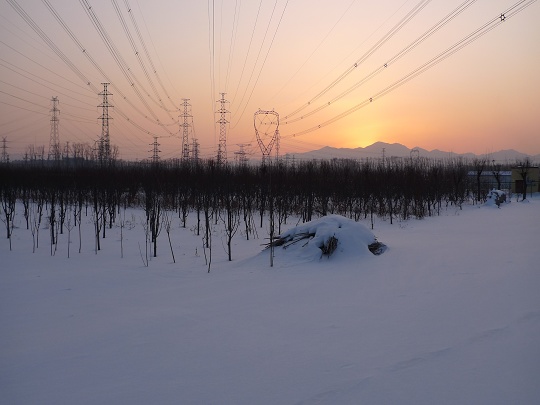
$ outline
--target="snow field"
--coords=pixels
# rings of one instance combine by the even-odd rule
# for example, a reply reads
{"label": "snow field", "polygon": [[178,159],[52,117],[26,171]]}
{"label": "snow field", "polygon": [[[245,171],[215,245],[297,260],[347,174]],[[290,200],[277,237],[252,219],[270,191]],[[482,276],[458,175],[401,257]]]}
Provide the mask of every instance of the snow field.
{"label": "snow field", "polygon": [[172,239],[177,263],[173,264],[165,231],[160,234],[157,256],[144,268],[138,245],[144,246],[144,234],[138,219],[144,214],[134,209],[134,229],[124,229],[124,259],[120,258],[120,229],[115,227],[102,242],[102,250],[95,255],[90,222],[86,222],[79,255],[77,233],[72,231],[71,257],[67,259],[67,234],[61,235],[56,255],[51,257],[47,229],[40,230],[40,247],[33,255],[31,233],[26,230],[19,206],[12,252],[6,239],[0,239],[0,388],[2,403],[17,404],[347,404],[358,403],[383,404],[536,404],[540,398],[540,268],[538,257],[540,229],[540,196],[536,195],[526,203],[506,203],[501,208],[466,206],[463,210],[447,209],[441,216],[397,223],[377,220],[373,234],[389,248],[382,256],[360,255],[348,248],[322,259],[276,252],[272,269],[267,251],[261,252],[268,229],[258,229],[259,239],[247,241],[239,234],[234,237],[233,261],[228,263],[220,229],[214,233],[212,270],[208,275],[200,238],[191,230],[196,220],[192,215],[185,230],[175,218]]}

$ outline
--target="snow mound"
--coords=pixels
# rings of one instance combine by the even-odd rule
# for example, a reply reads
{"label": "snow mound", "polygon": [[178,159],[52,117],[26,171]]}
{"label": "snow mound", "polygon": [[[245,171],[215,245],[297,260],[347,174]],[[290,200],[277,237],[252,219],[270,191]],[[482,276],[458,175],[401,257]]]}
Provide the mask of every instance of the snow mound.
{"label": "snow mound", "polygon": [[500,208],[500,205],[506,202],[506,194],[504,191],[493,189],[488,193],[485,205],[488,206],[496,206]]}
{"label": "snow mound", "polygon": [[328,257],[335,256],[356,258],[381,254],[386,250],[386,246],[378,241],[373,233],[364,225],[339,215],[329,215],[297,226],[283,233],[274,240],[272,244],[275,249],[273,253],[277,256],[281,255],[291,258],[295,257],[305,259],[319,260],[324,256]]}

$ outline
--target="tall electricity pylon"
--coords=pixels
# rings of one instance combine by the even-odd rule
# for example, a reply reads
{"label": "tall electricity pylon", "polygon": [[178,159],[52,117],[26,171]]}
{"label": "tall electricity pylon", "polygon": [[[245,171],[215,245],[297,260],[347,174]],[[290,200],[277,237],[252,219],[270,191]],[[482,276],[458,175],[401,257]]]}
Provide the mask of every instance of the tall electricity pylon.
{"label": "tall electricity pylon", "polygon": [[220,132],[218,148],[217,157],[217,161],[218,165],[227,164],[227,150],[226,146],[227,140],[227,124],[230,122],[226,119],[226,115],[230,112],[226,108],[226,104],[228,102],[225,98],[225,93],[220,93],[222,98],[216,102],[220,102],[220,108],[217,112],[220,116],[219,120],[216,122],[220,124]]}
{"label": "tall electricity pylon", "polygon": [[197,164],[199,163],[199,141],[196,139],[198,138],[192,138],[191,141],[191,163],[196,165]]}
{"label": "tall electricity pylon", "polygon": [[48,160],[60,161],[60,151],[59,128],[59,118],[58,116],[60,112],[58,108],[58,97],[55,96],[51,98],[53,106],[50,111],[52,114],[50,122],[51,122],[50,140],[49,145]]}
{"label": "tall electricity pylon", "polygon": [[180,125],[182,129],[182,158],[184,161],[188,161],[190,152],[189,147],[189,135],[192,121],[191,106],[189,103],[189,99],[182,99],[183,101],[182,105],[183,111],[179,118],[182,118],[182,122]]}
{"label": "tall electricity pylon", "polygon": [[[262,155],[262,164],[264,165],[270,162],[270,154],[275,145],[279,145],[279,114],[274,111],[265,111],[259,109],[254,115],[254,125],[256,136]],[[276,157],[279,152],[279,147],[277,147]]]}
{"label": "tall electricity pylon", "polygon": [[279,129],[276,129],[276,133],[275,148],[275,154],[276,162],[277,164],[280,160],[279,149],[280,151],[280,134]]}
{"label": "tall electricity pylon", "polygon": [[159,162],[159,152],[161,152],[159,149],[158,137],[156,136],[154,136],[154,142],[151,144],[149,145],[153,146],[152,150],[148,152],[152,152],[151,162],[153,165],[157,165]]}
{"label": "tall electricity pylon", "polygon": [[252,145],[250,144],[236,144],[239,146],[240,150],[237,152],[235,152],[236,158],[237,163],[242,166],[246,165],[249,159],[246,157],[247,153],[244,147],[248,147]]}
{"label": "tall electricity pylon", "polygon": [[7,137],[3,137],[2,142],[2,146],[1,148],[2,152],[0,158],[0,162],[3,163],[9,163],[9,156],[7,152]]}
{"label": "tall electricity pylon", "polygon": [[109,83],[102,83],[104,87],[104,91],[98,94],[102,97],[102,103],[97,106],[102,108],[102,114],[99,118],[102,122],[101,136],[100,136],[98,148],[98,161],[102,164],[109,162],[111,155],[110,143],[109,124],[109,120],[112,119],[109,115],[109,107],[113,107],[108,100],[108,96],[113,95],[109,93],[107,87]]}
{"label": "tall electricity pylon", "polygon": [[199,143],[197,139],[198,138],[192,138],[192,142],[191,157],[191,162],[194,164],[198,164],[199,162]]}

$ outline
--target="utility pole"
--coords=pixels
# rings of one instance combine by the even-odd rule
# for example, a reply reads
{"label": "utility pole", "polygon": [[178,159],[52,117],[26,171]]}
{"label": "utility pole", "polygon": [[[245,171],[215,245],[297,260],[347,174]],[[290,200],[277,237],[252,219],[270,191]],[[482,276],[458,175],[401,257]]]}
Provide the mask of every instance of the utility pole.
{"label": "utility pole", "polygon": [[108,83],[102,83],[104,87],[104,91],[98,94],[102,97],[102,103],[98,107],[102,108],[102,114],[99,118],[102,122],[101,136],[100,136],[98,148],[98,160],[102,165],[109,162],[111,156],[110,143],[109,124],[109,120],[112,119],[109,115],[109,107],[113,107],[108,100],[108,96],[111,96],[112,94],[108,92]]}
{"label": "utility pole", "polygon": [[49,145],[48,160],[53,160],[58,162],[60,159],[60,151],[59,128],[59,118],[58,116],[60,112],[58,108],[58,97],[54,96],[52,98],[53,108],[49,111],[53,114],[50,121],[51,123],[50,140]]}
{"label": "utility pole", "polygon": [[220,93],[222,98],[216,102],[220,102],[220,108],[217,112],[221,118],[216,122],[220,124],[220,133],[219,140],[217,157],[217,161],[218,165],[222,165],[227,163],[227,150],[226,145],[227,139],[226,135],[227,125],[229,122],[226,118],[226,114],[230,113],[226,108],[226,104],[228,102],[225,98],[225,93]]}
{"label": "utility pole", "polygon": [[182,107],[183,105],[183,111],[180,117],[183,121],[180,125],[182,128],[182,158],[185,162],[189,160],[189,134],[191,125],[190,120],[192,123],[191,106],[189,103],[189,99],[183,99]]}

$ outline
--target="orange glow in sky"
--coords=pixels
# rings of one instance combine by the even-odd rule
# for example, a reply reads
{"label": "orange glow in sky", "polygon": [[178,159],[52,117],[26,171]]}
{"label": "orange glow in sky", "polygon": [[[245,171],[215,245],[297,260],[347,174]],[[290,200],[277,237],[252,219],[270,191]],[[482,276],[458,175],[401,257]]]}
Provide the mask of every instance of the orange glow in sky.
{"label": "orange glow in sky", "polygon": [[[118,145],[122,159],[148,159],[153,141],[157,136],[162,159],[181,157],[182,99],[190,99],[190,138],[197,137],[202,158],[216,155],[219,134],[218,115],[220,92],[227,98],[227,144],[229,160],[243,143],[253,159],[261,157],[252,120],[257,109],[274,110],[280,114],[280,153],[299,153],[327,146],[354,148],[380,141],[415,147],[482,154],[512,148],[530,155],[540,154],[540,100],[538,96],[540,63],[540,4],[533,2],[519,13],[512,13],[531,2],[514,0],[441,1],[391,0],[364,2],[357,0],[312,1],[305,0],[249,1],[233,0],[179,1],[116,0],[112,2],[52,0],[8,0],[0,4],[0,137],[6,138],[11,158],[21,158],[30,145],[49,147],[52,97],[57,96],[60,102],[60,142],[94,144],[101,134],[101,82],[111,82],[111,143]],[[491,30],[434,66],[398,86],[393,86],[488,23]],[[457,10],[462,10],[431,34],[430,29]],[[100,35],[107,35],[117,53],[113,56]],[[67,28],[63,28],[53,14],[54,10]],[[48,45],[45,36],[55,45],[57,53]],[[91,21],[88,5],[97,20]],[[105,30],[100,33],[95,24]]]}

